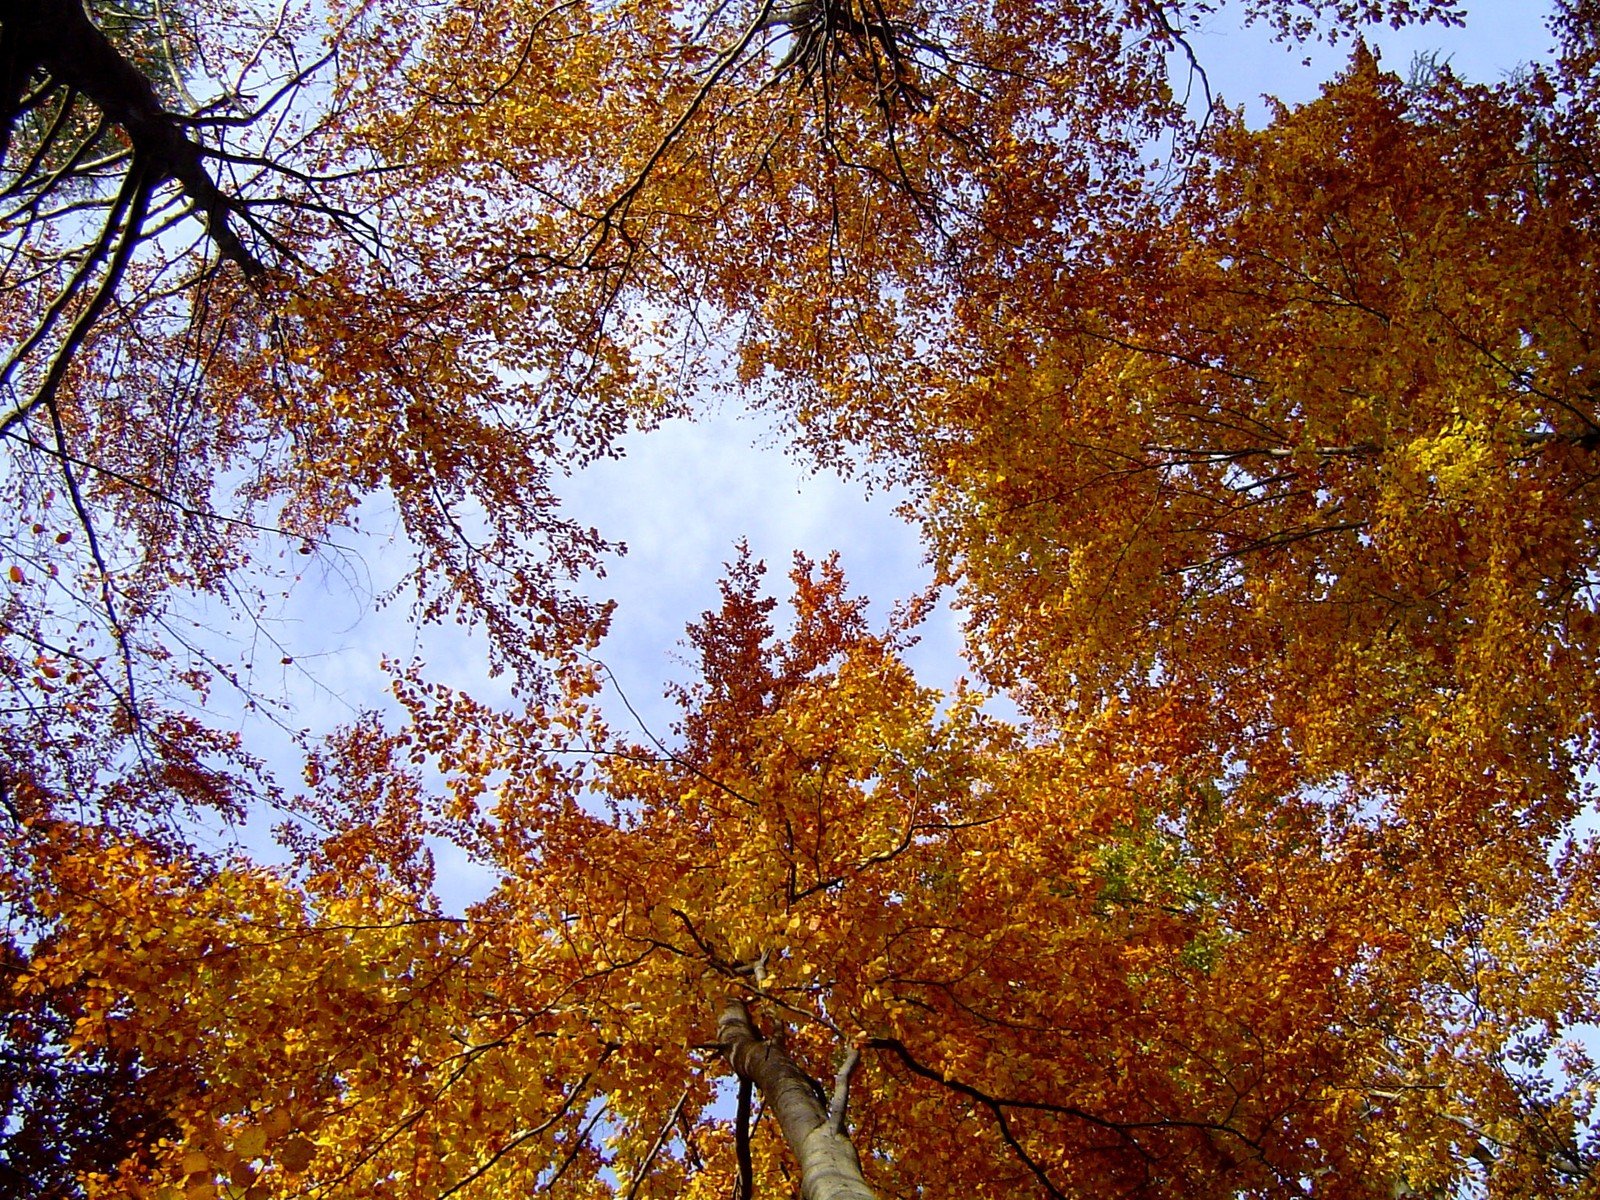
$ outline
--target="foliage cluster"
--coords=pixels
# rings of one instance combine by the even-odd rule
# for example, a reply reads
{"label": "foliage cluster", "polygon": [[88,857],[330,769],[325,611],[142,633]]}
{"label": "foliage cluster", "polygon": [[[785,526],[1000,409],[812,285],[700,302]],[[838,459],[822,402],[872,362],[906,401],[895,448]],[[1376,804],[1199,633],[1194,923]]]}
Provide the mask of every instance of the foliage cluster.
{"label": "foliage cluster", "polygon": [[[1596,1065],[1582,1035],[1600,1021],[1600,873],[1591,788],[1600,748],[1600,144],[1600,5],[1561,3],[1556,56],[1498,84],[1386,73],[1360,40],[1321,97],[1254,128],[1213,98],[1188,34],[1215,6],[1130,0],[337,1],[330,4],[0,3],[0,492],[11,518],[0,531],[0,1187],[49,1197],[590,1196],[1063,1196],[1586,1197],[1600,1190]],[[965,605],[976,683],[934,692],[904,662],[929,595],[875,626],[835,559],[795,561],[786,623],[746,552],[687,639],[694,666],[672,739],[641,745],[607,723],[599,647],[610,610],[576,586],[611,547],[560,509],[561,478],[647,427],[733,396],[777,413],[809,461],[902,486],[943,585]],[[516,684],[512,706],[444,687],[419,664],[392,669],[397,713],[307,737],[303,787],[287,790],[207,708],[221,690],[266,706],[264,606],[376,498],[391,503],[416,558],[404,588],[418,622],[475,625]],[[1244,9],[1290,38],[1352,39],[1367,22],[1460,19],[1444,0],[1252,0]],[[202,832],[277,812],[286,864],[208,850]],[[498,881],[468,912],[443,911],[430,854],[445,845]],[[795,1103],[838,1140],[852,1122],[823,1179],[793,1131]],[[237,658],[192,623],[200,599],[252,630]]]}

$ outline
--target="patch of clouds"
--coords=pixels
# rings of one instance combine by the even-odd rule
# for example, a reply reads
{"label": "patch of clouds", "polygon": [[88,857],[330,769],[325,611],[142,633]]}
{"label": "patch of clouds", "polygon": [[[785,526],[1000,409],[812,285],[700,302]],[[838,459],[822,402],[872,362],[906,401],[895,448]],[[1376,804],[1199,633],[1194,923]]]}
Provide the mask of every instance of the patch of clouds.
{"label": "patch of clouds", "polygon": [[[1551,0],[1482,0],[1464,5],[1465,23],[1456,27],[1433,22],[1394,28],[1371,24],[1361,32],[1383,69],[1408,77],[1413,62],[1424,58],[1468,81],[1494,84],[1531,62],[1547,61],[1553,56],[1555,39],[1548,23],[1555,7]],[[1291,105],[1315,100],[1324,84],[1348,66],[1352,43],[1304,43],[1277,39],[1272,28],[1262,22],[1240,28],[1235,10],[1225,9],[1205,17],[1188,38],[1217,98],[1230,106],[1244,105],[1248,123],[1259,128],[1270,120],[1269,96]]]}
{"label": "patch of clouds", "polygon": [[[593,590],[617,601],[611,633],[599,653],[652,734],[665,736],[677,712],[663,697],[664,685],[687,674],[680,652],[686,626],[720,603],[717,586],[742,539],[767,567],[769,591],[782,599],[788,592],[787,576],[796,550],[817,561],[836,550],[852,592],[871,598],[870,617],[876,627],[886,623],[893,605],[925,587],[932,577],[916,531],[894,512],[903,497],[880,490],[869,494],[862,484],[808,471],[780,448],[774,427],[766,417],[723,410],[692,421],[673,422],[626,439],[621,458],[596,463],[572,478],[564,490],[570,515],[627,544],[627,554],[612,562]],[[910,660],[922,681],[946,687],[963,673],[958,616],[943,609],[931,617]]]}

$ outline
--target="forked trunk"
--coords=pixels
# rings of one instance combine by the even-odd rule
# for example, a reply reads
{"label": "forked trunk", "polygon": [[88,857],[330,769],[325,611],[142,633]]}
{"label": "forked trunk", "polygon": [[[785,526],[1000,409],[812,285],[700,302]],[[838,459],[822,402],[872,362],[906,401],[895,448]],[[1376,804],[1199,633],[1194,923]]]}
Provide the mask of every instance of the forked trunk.
{"label": "forked trunk", "polygon": [[768,1109],[776,1116],[784,1137],[799,1162],[804,1200],[878,1200],[862,1176],[858,1157],[843,1127],[843,1110],[848,1071],[841,1074],[832,1105],[824,1105],[818,1086],[777,1043],[766,1041],[755,1028],[742,1002],[731,999],[718,1018],[718,1043],[735,1071],[759,1090]]}

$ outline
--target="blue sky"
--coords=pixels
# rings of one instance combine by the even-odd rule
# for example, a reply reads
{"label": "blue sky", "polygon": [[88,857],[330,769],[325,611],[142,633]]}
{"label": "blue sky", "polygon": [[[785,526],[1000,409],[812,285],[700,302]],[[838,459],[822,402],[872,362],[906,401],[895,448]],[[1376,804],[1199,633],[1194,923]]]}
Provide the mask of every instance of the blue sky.
{"label": "blue sky", "polygon": [[[1436,54],[1464,79],[1495,83],[1522,63],[1550,58],[1554,43],[1546,19],[1555,6],[1547,0],[1481,0],[1461,6],[1468,12],[1465,27],[1446,27],[1435,23],[1396,30],[1378,26],[1365,34],[1384,67],[1404,75],[1415,54]],[[1230,105],[1244,103],[1252,119],[1261,120],[1266,110],[1259,98],[1264,92],[1291,104],[1315,98],[1322,83],[1341,68],[1348,59],[1348,46],[1274,44],[1267,30],[1256,28],[1240,31],[1220,15],[1201,27],[1191,40],[1203,62],[1216,64],[1210,72],[1214,90]]]}

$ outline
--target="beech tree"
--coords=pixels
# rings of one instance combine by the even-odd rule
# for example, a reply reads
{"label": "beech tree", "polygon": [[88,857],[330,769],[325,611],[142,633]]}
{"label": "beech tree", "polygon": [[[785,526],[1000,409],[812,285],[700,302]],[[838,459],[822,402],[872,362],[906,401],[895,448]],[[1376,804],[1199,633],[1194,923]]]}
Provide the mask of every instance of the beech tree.
{"label": "beech tree", "polygon": [[[31,1184],[97,1196],[738,1196],[1586,1196],[1595,1190],[1594,1060],[1600,917],[1589,774],[1595,766],[1595,217],[1592,5],[1559,9],[1560,56],[1492,88],[1436,71],[1403,84],[1360,46],[1321,98],[1252,129],[1214,99],[1185,31],[1208,9],[1136,4],[351,4],[307,14],[134,7],[126,19],[56,0],[3,8],[7,474],[5,859],[5,1167]],[[604,607],[568,586],[605,547],[556,508],[555,479],[617,436],[730,392],[782,414],[802,455],[905,485],[941,578],[965,604],[978,685],[933,692],[903,662],[930,596],[874,625],[836,560],[795,561],[787,625],[747,552],[729,564],[720,603],[690,627],[678,729],[641,745],[605,717]],[[251,613],[278,551],[318,553],[367,498],[389,498],[411,537],[418,619],[477,621],[520,685],[515,707],[443,687],[419,664],[394,668],[397,710],[308,741],[303,794],[290,797],[203,708],[209,688],[254,689],[253,675],[180,626],[185,598],[211,592]],[[197,849],[190,831],[266,798],[285,814],[283,866]],[[1443,4],[1253,5],[1287,37],[1343,36],[1367,19],[1453,18]],[[445,842],[499,882],[466,913],[441,910],[429,849]],[[987,688],[1010,690],[1018,718],[991,716]]]}
{"label": "beech tree", "polygon": [[[406,825],[422,808],[403,790],[405,743],[367,729],[331,748],[313,775],[328,798],[369,797],[371,808],[306,853],[298,888],[262,868],[231,867],[198,884],[194,864],[81,847],[52,866],[53,951],[33,965],[41,980],[92,978],[81,1029],[160,1060],[180,1056],[208,1081],[168,1110],[182,1131],[138,1180],[176,1185],[412,1192],[539,1187],[557,1193],[722,1194],[744,1176],[760,1191],[790,1188],[791,1159],[757,1121],[744,1168],[736,1122],[718,1115],[716,1018],[742,996],[805,1074],[827,1081],[855,1047],[850,1134],[876,1193],[1075,1194],[1095,1189],[1174,1195],[1282,1194],[1306,1187],[1352,1197],[1475,1185],[1498,1194],[1581,1194],[1588,1153],[1582,1059],[1565,1085],[1547,1077],[1530,1020],[1559,1025],[1586,1006],[1594,874],[1574,851],[1566,881],[1500,888],[1486,911],[1459,893],[1445,909],[1430,881],[1394,848],[1405,832],[1341,826],[1311,796],[1248,804],[1130,752],[1159,738],[1186,770],[1181,723],[1115,714],[1042,744],[984,715],[975,694],[945,704],[915,684],[887,639],[868,633],[836,570],[799,564],[794,634],[772,640],[752,563],[690,637],[704,662],[675,758],[611,739],[582,703],[505,714],[417,679],[404,693],[417,718],[410,737],[452,765],[448,818],[506,882],[463,919],[432,916],[407,872]],[[132,914],[164,932],[156,943],[119,936]],[[555,748],[613,749],[574,763]]]}
{"label": "beech tree", "polygon": [[[362,83],[387,69],[381,7],[336,8],[326,26],[293,7],[147,5],[119,11],[56,0],[7,6],[0,15],[4,41],[4,319],[0,422],[9,462],[0,485],[17,520],[3,535],[9,589],[3,639],[7,704],[5,793],[24,814],[112,803],[107,819],[166,818],[190,805],[233,811],[269,789],[231,735],[196,718],[214,688],[259,705],[272,697],[255,683],[265,663],[286,656],[260,618],[300,555],[337,554],[326,536],[375,494],[390,501],[418,559],[408,582],[419,620],[485,624],[500,665],[533,687],[537,660],[595,637],[605,609],[573,595],[562,582],[595,565],[601,538],[562,517],[548,485],[553,471],[603,451],[620,418],[607,407],[608,367],[586,367],[581,420],[572,388],[548,369],[537,388],[525,376],[541,369],[515,335],[494,332],[506,313],[465,260],[431,271],[428,182],[409,163],[382,159],[357,124]],[[235,656],[195,624],[194,596],[233,612],[258,650]],[[597,345],[574,334],[571,354]]]}

